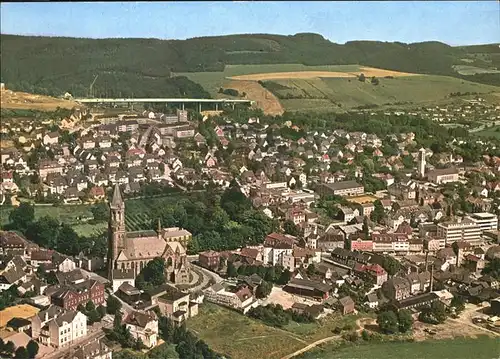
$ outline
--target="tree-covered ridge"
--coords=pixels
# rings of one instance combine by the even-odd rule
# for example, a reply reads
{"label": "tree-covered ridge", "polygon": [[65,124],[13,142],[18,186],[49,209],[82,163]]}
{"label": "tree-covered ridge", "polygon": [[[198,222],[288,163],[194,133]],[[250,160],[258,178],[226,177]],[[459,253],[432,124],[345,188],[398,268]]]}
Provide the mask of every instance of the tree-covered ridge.
{"label": "tree-covered ridge", "polygon": [[[291,36],[260,34],[193,38],[186,40],[134,39],[90,39],[1,35],[2,82],[13,89],[56,95],[68,91],[77,96],[86,96],[95,76],[100,75],[94,87],[96,96],[148,96],[153,93],[157,96],[199,97],[208,96],[201,87],[185,78],[170,78],[172,72],[195,72],[222,71],[227,64],[268,64],[297,63],[310,65],[358,64],[400,71],[461,77],[453,70],[452,65],[463,64],[463,58],[469,59],[467,64],[477,66],[500,67],[498,48],[493,45],[484,45],[480,47],[453,47],[437,42],[428,42],[411,44],[370,41],[352,41],[342,45],[330,42],[317,34],[298,34]],[[487,83],[498,83],[499,74],[487,74],[487,76],[474,76],[475,81]]]}

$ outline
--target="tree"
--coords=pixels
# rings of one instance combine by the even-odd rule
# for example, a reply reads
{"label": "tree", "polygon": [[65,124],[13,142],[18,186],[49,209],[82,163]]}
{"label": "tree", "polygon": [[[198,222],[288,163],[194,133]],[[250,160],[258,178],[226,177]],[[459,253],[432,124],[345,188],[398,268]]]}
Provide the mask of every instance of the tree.
{"label": "tree", "polygon": [[300,230],[298,226],[292,221],[290,220],[286,220],[283,225],[284,230],[286,234],[289,234],[293,236],[297,236],[300,234]]}
{"label": "tree", "polygon": [[361,333],[361,336],[363,340],[368,341],[370,339],[370,335],[368,331],[367,330],[363,330]]}
{"label": "tree", "polygon": [[122,306],[122,305],[121,301],[114,296],[113,295],[109,295],[106,302],[106,309],[108,314],[114,315],[121,310]]}
{"label": "tree", "polygon": [[446,313],[445,307],[443,303],[439,301],[438,301],[431,303],[431,312],[434,317],[437,321],[439,323],[443,323],[446,319],[447,316]]}
{"label": "tree", "polygon": [[[139,275],[143,280],[146,283],[154,287],[164,284],[166,280],[165,275],[165,269],[167,264],[163,258],[157,257],[148,263],[142,270]],[[143,287],[138,289],[144,289]]]}
{"label": "tree", "polygon": [[257,288],[256,293],[256,297],[259,298],[266,298],[271,292],[273,287],[272,283],[264,281],[262,281],[262,282]]}
{"label": "tree", "polygon": [[386,255],[383,260],[382,265],[382,267],[386,270],[388,274],[392,276],[396,274],[400,269],[401,265],[399,261],[398,261],[394,258],[388,255]]}
{"label": "tree", "polygon": [[495,258],[489,262],[482,271],[482,274],[487,274],[498,280],[500,280],[500,258]]}
{"label": "tree", "polygon": [[24,232],[27,228],[30,223],[34,221],[35,215],[34,210],[34,206],[26,202],[22,202],[19,206],[10,212],[9,217],[10,224],[12,229],[16,229]]}
{"label": "tree", "polygon": [[148,358],[151,359],[179,359],[179,357],[176,351],[175,352],[175,347],[174,345],[167,342],[160,345],[152,349],[148,352]]}
{"label": "tree", "polygon": [[465,309],[465,302],[462,296],[456,295],[455,295],[451,301],[450,305],[453,309],[454,307],[457,314],[461,312]]}
{"label": "tree", "polygon": [[371,83],[374,85],[378,85],[379,83],[379,79],[374,76],[371,78]]}
{"label": "tree", "polygon": [[291,274],[289,270],[287,269],[285,269],[281,274],[277,282],[278,284],[283,285],[287,284],[290,280],[291,278]]}
{"label": "tree", "polygon": [[92,311],[96,310],[95,304],[94,304],[92,300],[91,300],[87,302],[85,307],[86,311]]}
{"label": "tree", "polygon": [[385,210],[380,200],[376,200],[374,203],[374,209],[370,215],[370,219],[375,222],[379,223],[381,220],[385,218]]}
{"label": "tree", "polygon": [[358,76],[358,80],[362,82],[365,82],[366,78],[364,74],[362,73]]}
{"label": "tree", "polygon": [[232,278],[237,277],[238,273],[233,263],[234,262],[228,261],[227,266],[227,277]]}
{"label": "tree", "polygon": [[369,235],[369,228],[368,221],[368,217],[364,217],[363,222],[362,229],[363,235],[364,233],[366,237],[367,236]]}
{"label": "tree", "polygon": [[306,270],[307,275],[311,276],[315,274],[316,274],[317,271],[315,266],[312,262],[311,265],[310,263]]}
{"label": "tree", "polygon": [[411,329],[411,328],[413,324],[413,318],[411,312],[405,309],[401,309],[403,310],[399,310],[398,314],[399,330],[400,332],[404,333]]}
{"label": "tree", "polygon": [[92,213],[93,217],[95,221],[107,221],[109,218],[109,210],[108,206],[104,203],[101,202],[94,205],[89,209]]}
{"label": "tree", "polygon": [[37,342],[33,340],[30,340],[27,345],[26,347],[28,354],[29,358],[35,358],[39,350],[39,346]]}
{"label": "tree", "polygon": [[40,246],[47,248],[52,249],[56,248],[57,243],[57,239],[59,235],[60,224],[58,220],[49,216],[45,216],[40,218],[35,222],[28,224],[25,234],[28,239],[34,242]]}
{"label": "tree", "polygon": [[392,334],[397,332],[398,330],[398,319],[395,313],[391,311],[387,311],[379,314],[377,318],[377,322],[381,331],[387,334]]}
{"label": "tree", "polygon": [[96,309],[98,314],[99,314],[100,319],[102,319],[106,314],[106,309],[103,305],[99,305]]}
{"label": "tree", "polygon": [[16,349],[14,358],[17,359],[30,359],[29,354],[26,348],[21,346]]}

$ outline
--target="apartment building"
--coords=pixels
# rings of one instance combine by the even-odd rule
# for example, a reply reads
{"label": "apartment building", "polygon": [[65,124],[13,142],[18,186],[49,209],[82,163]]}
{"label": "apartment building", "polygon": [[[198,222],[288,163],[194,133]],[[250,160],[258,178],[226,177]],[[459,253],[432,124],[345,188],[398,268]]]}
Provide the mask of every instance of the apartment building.
{"label": "apartment building", "polygon": [[253,307],[257,306],[259,302],[254,298],[252,290],[246,285],[241,285],[239,286],[229,282],[223,282],[221,283],[217,283],[206,289],[203,292],[207,301],[232,308],[243,312],[244,314]]}
{"label": "apartment building", "polygon": [[59,348],[69,346],[76,340],[87,336],[87,318],[83,313],[76,311],[66,310],[60,307],[54,306],[50,306],[48,309],[41,311],[31,318],[32,338],[44,345]]}
{"label": "apartment building", "polygon": [[448,244],[453,243],[457,241],[478,241],[481,237],[482,231],[481,226],[470,218],[466,218],[459,222],[445,222],[437,224],[437,237],[445,239],[445,243]]}
{"label": "apartment building", "polygon": [[494,231],[498,230],[498,217],[494,214],[486,212],[482,212],[480,213],[474,213],[469,216],[470,219],[478,225],[483,232],[489,230],[494,230]]}

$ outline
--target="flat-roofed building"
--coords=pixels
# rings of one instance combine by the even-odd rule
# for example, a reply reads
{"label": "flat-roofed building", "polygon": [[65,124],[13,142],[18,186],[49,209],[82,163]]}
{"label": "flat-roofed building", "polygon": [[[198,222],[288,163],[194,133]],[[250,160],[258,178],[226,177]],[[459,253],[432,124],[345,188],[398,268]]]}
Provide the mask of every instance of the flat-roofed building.
{"label": "flat-roofed building", "polygon": [[474,213],[469,216],[470,219],[474,222],[479,225],[482,231],[493,230],[495,230],[494,231],[498,229],[498,218],[495,214],[486,212],[483,212],[479,213]]}
{"label": "flat-roofed building", "polygon": [[436,169],[428,172],[428,173],[427,177],[429,181],[438,184],[442,184],[450,182],[457,182],[459,179],[459,171],[455,168],[446,168],[444,169]]}
{"label": "flat-roofed building", "polygon": [[481,235],[482,231],[480,225],[475,222],[469,218],[465,218],[460,222],[445,222],[437,224],[437,237],[445,239],[445,243],[448,244],[453,243],[457,241],[476,241],[481,239]]}
{"label": "flat-roofed building", "polygon": [[364,193],[364,186],[360,184],[355,181],[340,181],[342,182],[330,183],[325,183],[318,186],[318,191],[320,195],[328,195],[349,196],[353,196],[360,195]]}

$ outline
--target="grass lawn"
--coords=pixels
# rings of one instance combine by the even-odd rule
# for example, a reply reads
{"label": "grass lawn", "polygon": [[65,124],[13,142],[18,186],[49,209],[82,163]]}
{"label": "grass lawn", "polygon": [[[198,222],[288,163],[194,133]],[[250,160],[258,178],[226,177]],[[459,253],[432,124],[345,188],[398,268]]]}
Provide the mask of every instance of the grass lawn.
{"label": "grass lawn", "polygon": [[[79,223],[78,217],[82,218],[93,218],[92,214],[90,210],[91,205],[67,205],[55,206],[49,205],[47,206],[35,206],[35,219],[47,216],[53,217],[58,219],[62,222],[73,224]],[[4,225],[9,222],[9,213],[12,211],[13,207],[0,207],[0,214],[1,224]]]}
{"label": "grass lawn", "polygon": [[243,359],[249,359],[280,358],[285,355],[289,354],[307,345],[307,342],[300,337],[286,331],[271,327],[233,311],[210,303],[206,303],[200,309],[199,315],[188,320],[187,325],[190,330],[192,330],[212,348],[216,351],[228,355],[232,358]]}
{"label": "grass lawn", "polygon": [[319,347],[306,353],[296,358],[300,359],[363,359],[367,358],[374,359],[425,359],[429,358],[450,359],[497,359],[500,355],[500,343],[498,339],[484,337],[475,339],[467,338],[458,338],[450,340],[430,340],[422,342],[404,342],[365,343],[358,345],[354,345],[340,348],[334,344]]}

